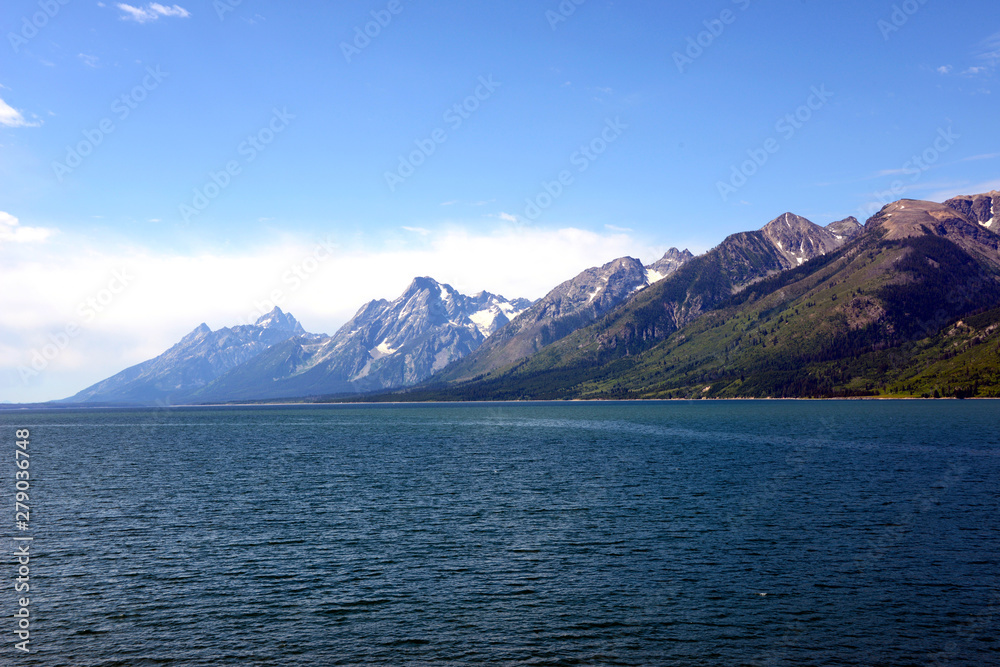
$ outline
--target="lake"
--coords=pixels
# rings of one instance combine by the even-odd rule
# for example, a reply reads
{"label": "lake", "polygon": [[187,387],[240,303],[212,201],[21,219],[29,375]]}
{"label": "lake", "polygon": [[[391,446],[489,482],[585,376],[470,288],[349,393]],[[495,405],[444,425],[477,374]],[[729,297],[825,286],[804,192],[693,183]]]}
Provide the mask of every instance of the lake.
{"label": "lake", "polygon": [[[224,408],[0,411],[5,544],[30,544],[30,654],[15,650],[17,558],[4,558],[2,664],[95,666],[186,665],[516,664],[557,665],[996,665],[1000,654],[1000,402],[988,401],[697,401],[693,402],[241,407]],[[30,526],[25,532],[14,528],[15,429],[30,429]]]}

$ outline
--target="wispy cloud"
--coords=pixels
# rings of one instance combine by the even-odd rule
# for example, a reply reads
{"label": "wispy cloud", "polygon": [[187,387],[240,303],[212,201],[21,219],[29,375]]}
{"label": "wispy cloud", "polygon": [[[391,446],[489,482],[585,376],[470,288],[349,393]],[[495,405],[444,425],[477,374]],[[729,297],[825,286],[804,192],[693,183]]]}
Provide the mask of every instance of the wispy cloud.
{"label": "wispy cloud", "polygon": [[1000,179],[974,184],[956,185],[938,190],[929,194],[927,199],[931,201],[943,202],[954,197],[968,195],[978,194],[996,191],[1000,190]]}
{"label": "wispy cloud", "polygon": [[987,62],[992,68],[1000,64],[1000,32],[997,32],[981,42],[977,48],[977,57]]}
{"label": "wispy cloud", "polygon": [[429,235],[431,233],[430,230],[421,227],[404,226],[400,227],[405,231],[417,234],[423,236]]}
{"label": "wispy cloud", "polygon": [[38,227],[23,227],[19,225],[19,220],[11,214],[0,211],[0,243],[34,243],[43,242],[53,234],[52,230]]}
{"label": "wispy cloud", "polygon": [[0,99],[0,124],[10,127],[36,127],[40,125],[40,122],[30,122],[25,119],[21,112],[8,105],[4,100]]}
{"label": "wispy cloud", "polygon": [[947,65],[936,68],[937,72],[943,75],[949,74],[954,68],[950,65]]}
{"label": "wispy cloud", "polygon": [[881,170],[874,175],[873,178],[878,178],[882,177],[900,175],[905,174],[912,173],[912,169],[898,168],[896,169],[891,169]]}
{"label": "wispy cloud", "polygon": [[138,7],[123,3],[117,3],[116,5],[123,13],[122,20],[133,20],[137,22],[142,23],[158,20],[163,17],[172,17],[187,18],[191,15],[187,10],[177,5],[167,6],[157,3],[149,3],[142,7]]}
{"label": "wispy cloud", "polygon": [[991,159],[1000,158],[1000,153],[992,153],[988,154],[984,154],[967,157],[959,161],[966,162],[984,160]]}
{"label": "wispy cloud", "polygon": [[96,68],[99,60],[98,56],[81,53],[79,53],[77,57],[86,65],[89,67]]}
{"label": "wispy cloud", "polygon": [[617,226],[609,224],[605,224],[604,227],[610,231],[614,232],[625,233],[633,232],[634,230],[630,228],[622,227]]}
{"label": "wispy cloud", "polygon": [[505,212],[501,212],[496,216],[501,220],[514,224],[518,224],[518,219],[516,215],[510,214]]}

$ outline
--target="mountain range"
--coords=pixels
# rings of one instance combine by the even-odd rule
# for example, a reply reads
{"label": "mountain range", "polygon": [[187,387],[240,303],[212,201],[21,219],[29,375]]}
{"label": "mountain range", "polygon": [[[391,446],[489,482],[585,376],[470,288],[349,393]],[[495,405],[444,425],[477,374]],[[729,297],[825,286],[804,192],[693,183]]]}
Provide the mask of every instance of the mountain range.
{"label": "mountain range", "polygon": [[126,370],[65,400],[70,403],[147,403],[170,404],[276,399],[337,394],[359,394],[416,385],[476,350],[499,331],[508,331],[512,320],[535,322],[544,334],[530,352],[594,320],[635,293],[668,275],[692,257],[691,252],[671,248],[661,259],[647,267],[633,258],[623,258],[598,268],[589,269],[561,285],[535,304],[524,298],[510,300],[485,291],[470,297],[429,277],[416,278],[395,301],[375,300],[366,304],[332,336],[306,333],[297,321],[277,308],[252,325],[211,331],[204,323],[162,355]]}
{"label": "mountain range", "polygon": [[755,231],[736,233],[702,256],[673,248],[652,265],[626,256],[584,271],[534,302],[481,292],[469,297],[428,277],[418,278],[394,301],[372,300],[332,336],[306,333],[294,318],[276,309],[251,325],[211,331],[204,323],[161,356],[126,370],[71,397],[68,402],[135,403],[194,403],[368,395],[365,400],[417,400],[905,395],[1000,395],[1000,253],[999,192],[935,202],[904,200],[886,206],[862,226],[854,217],[821,226],[787,212]]}

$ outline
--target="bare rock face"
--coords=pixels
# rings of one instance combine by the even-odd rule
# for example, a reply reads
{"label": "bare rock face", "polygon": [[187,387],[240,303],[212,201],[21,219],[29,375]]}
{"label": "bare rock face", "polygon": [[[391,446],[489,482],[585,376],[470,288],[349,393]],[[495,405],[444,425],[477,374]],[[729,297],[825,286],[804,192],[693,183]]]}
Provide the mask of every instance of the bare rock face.
{"label": "bare rock face", "polygon": [[961,196],[946,201],[945,205],[962,213],[984,227],[994,232],[1000,233],[1000,192],[994,191],[988,193],[976,195]]}

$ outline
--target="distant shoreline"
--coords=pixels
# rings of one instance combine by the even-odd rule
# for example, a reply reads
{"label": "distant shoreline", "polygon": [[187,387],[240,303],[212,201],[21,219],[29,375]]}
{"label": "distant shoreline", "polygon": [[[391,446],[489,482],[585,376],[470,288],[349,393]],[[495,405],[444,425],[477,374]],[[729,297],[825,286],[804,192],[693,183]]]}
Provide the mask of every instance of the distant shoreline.
{"label": "distant shoreline", "polygon": [[622,403],[682,403],[791,401],[802,402],[849,401],[998,401],[1000,397],[970,397],[966,398],[946,397],[905,397],[868,396],[864,397],[830,397],[816,398],[804,397],[718,398],[622,399],[550,399],[504,400],[436,401],[357,401],[353,400],[313,402],[309,401],[188,404],[164,406],[133,404],[98,405],[78,404],[0,404],[0,411],[47,410],[110,410],[133,409],[162,410],[201,408],[275,407],[370,406],[398,406],[437,405],[442,406],[506,404],[515,405],[544,404],[599,404]]}

